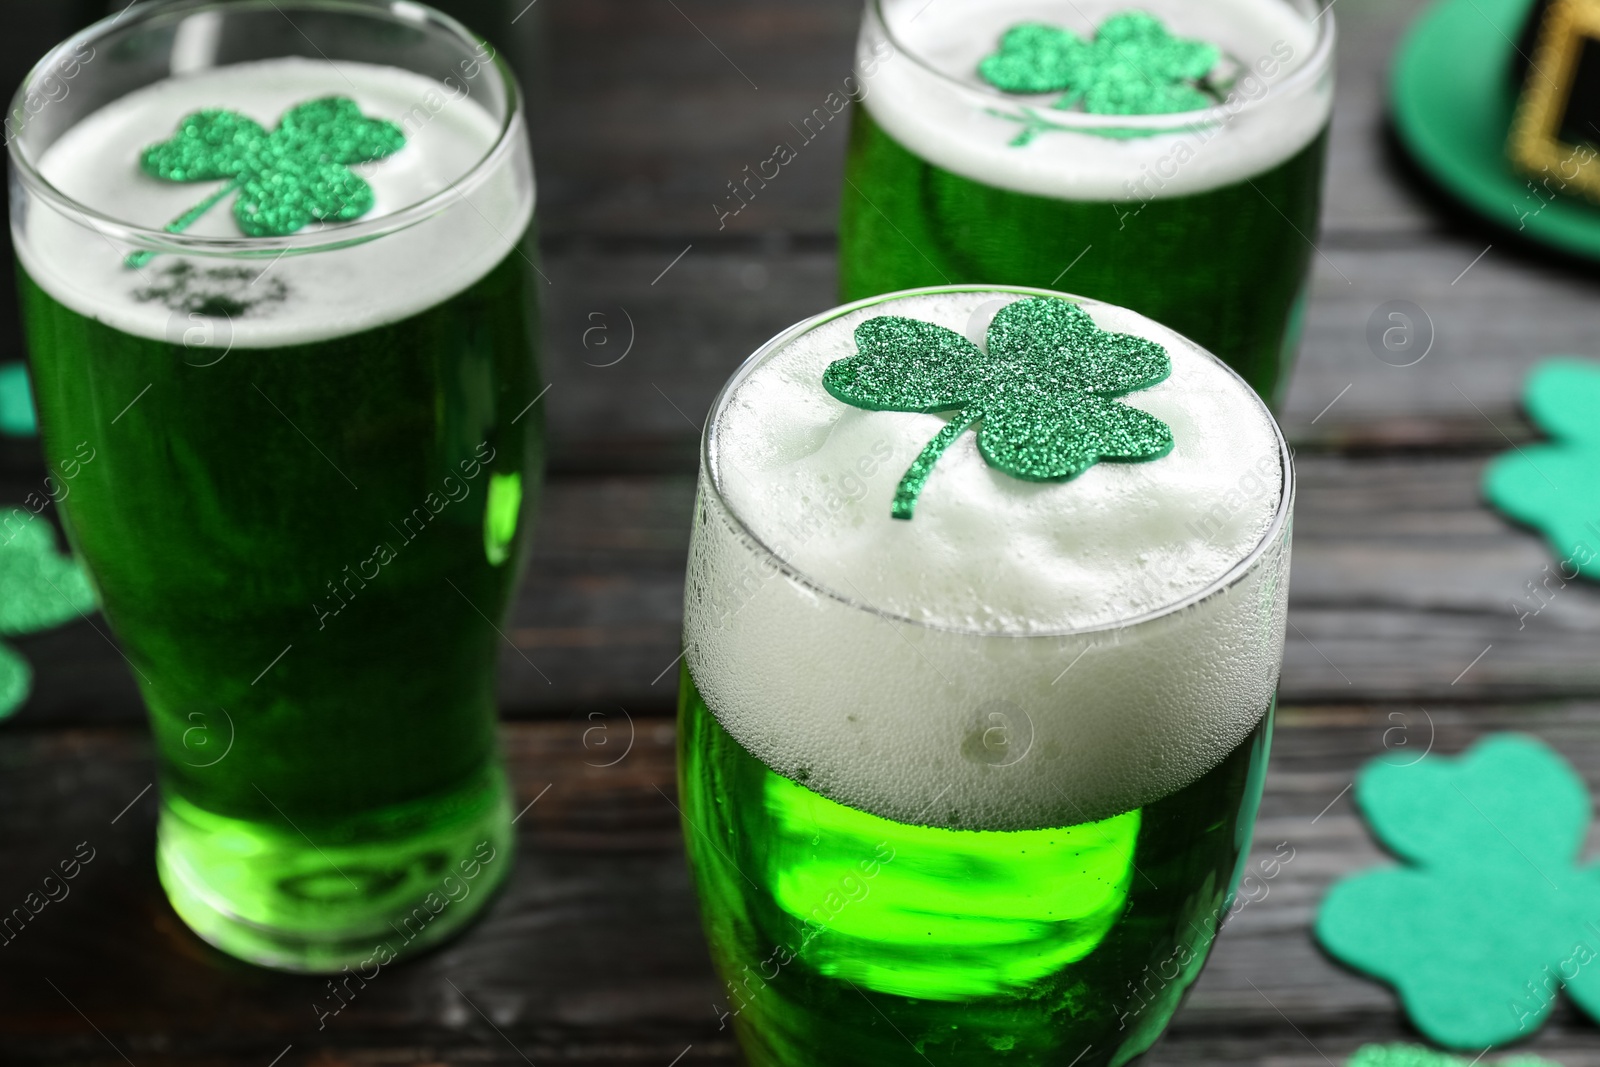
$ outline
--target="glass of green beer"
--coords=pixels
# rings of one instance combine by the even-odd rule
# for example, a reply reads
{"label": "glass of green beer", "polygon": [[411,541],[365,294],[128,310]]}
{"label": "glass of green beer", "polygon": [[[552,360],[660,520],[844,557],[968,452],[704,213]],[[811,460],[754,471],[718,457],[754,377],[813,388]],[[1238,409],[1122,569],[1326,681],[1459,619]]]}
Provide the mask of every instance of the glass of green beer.
{"label": "glass of green beer", "polygon": [[149,708],[159,767],[158,873],[175,910],[202,938],[247,961],[301,971],[369,970],[457,931],[480,910],[512,865],[509,794],[495,735],[494,675],[499,633],[524,564],[543,471],[533,287],[533,175],[518,87],[491,47],[453,20],[419,4],[342,0],[188,1],[139,5],[70,39],[41,61],[17,94],[9,120],[13,231],[45,459],[80,464],[60,515]]}
{"label": "glass of green beer", "polygon": [[1199,341],[1237,370],[1270,404],[1279,400],[1299,339],[1316,234],[1333,85],[1333,15],[1300,0],[867,0],[856,60],[856,98],[842,200],[839,280],[846,301],[923,284],[991,282],[1065,288],[1137,310]]}
{"label": "glass of green beer", "polygon": [[[706,427],[688,573],[679,719],[679,784],[687,850],[724,995],[716,1010],[755,1065],[1124,1064],[1155,1042],[1203,965],[1247,859],[1268,756],[1284,634],[1294,481],[1288,449],[1264,403],[1237,374],[1202,348],[1139,314],[1109,304],[1021,287],[927,288],[860,301],[800,323],[756,351],[723,389]],[[1137,463],[1114,446],[1073,478],[1022,478],[1006,472],[1007,449],[1031,442],[1061,456],[1105,410],[1076,338],[1103,349],[1165,354],[1171,372],[1116,399],[1117,417],[1168,443]],[[1071,378],[1054,394],[1073,416],[1019,438],[1017,361]],[[840,361],[877,359],[898,344],[903,360],[878,377],[922,398],[865,407],[838,399]],[[963,372],[944,357],[958,350],[996,371],[985,399],[938,393]],[[1016,342],[1016,324],[1040,307],[1075,327],[1068,340]],[[908,520],[899,505],[908,485],[924,478]],[[877,344],[896,330],[916,343]]]}

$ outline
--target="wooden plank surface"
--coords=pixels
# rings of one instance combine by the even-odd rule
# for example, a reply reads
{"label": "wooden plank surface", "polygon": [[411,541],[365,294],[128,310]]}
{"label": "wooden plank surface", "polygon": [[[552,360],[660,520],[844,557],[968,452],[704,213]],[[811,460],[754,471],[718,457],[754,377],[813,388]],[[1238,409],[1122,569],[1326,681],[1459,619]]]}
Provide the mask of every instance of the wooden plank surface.
{"label": "wooden plank surface", "polygon": [[[672,801],[672,686],[699,423],[726,375],[767,336],[834,302],[833,231],[845,129],[842,117],[724,230],[711,207],[740,168],[758,159],[846,75],[859,5],[848,0],[543,0],[534,6],[471,0],[527,77],[539,171],[552,467],[535,556],[510,627],[499,680],[504,740],[519,798],[541,798],[520,823],[516,875],[482,923],[443,949],[392,970],[318,1030],[319,980],[269,974],[227,959],[189,935],[162,899],[153,870],[153,761],[137,695],[99,617],[16,643],[39,669],[37,696],[0,731],[0,905],[19,900],[80,841],[98,851],[71,891],[0,952],[0,1064],[186,1064],[588,1064],[735,1063],[737,1052],[711,1009],[718,995],[696,922]],[[1431,202],[1389,144],[1382,101],[1391,48],[1421,0],[1336,0],[1342,48],[1327,200],[1305,342],[1283,418],[1298,451],[1300,490],[1282,709],[1256,847],[1263,855],[1287,841],[1296,858],[1229,927],[1182,1014],[1148,1063],[1303,1067],[1339,1062],[1364,1041],[1413,1039],[1388,992],[1328,962],[1306,933],[1317,903],[1335,877],[1385,860],[1354,813],[1346,787],[1364,760],[1454,752],[1493,730],[1525,730],[1555,745],[1600,788],[1600,589],[1571,584],[1534,616],[1526,592],[1549,560],[1538,538],[1484,511],[1477,486],[1489,456],[1535,435],[1516,404],[1522,375],[1543,354],[1594,353],[1595,271],[1551,263]],[[7,3],[0,66],[11,75],[96,6]],[[1380,305],[1403,299],[1424,309],[1435,344],[1414,367],[1385,364],[1368,344],[1367,325]],[[1564,1006],[1528,1049],[1574,1067],[1600,1066],[1600,1031]],[[41,476],[32,444],[0,442],[0,503],[21,501]],[[14,316],[0,302],[0,360],[20,351]]]}
{"label": "wooden plank surface", "polygon": [[[695,1063],[732,1062],[734,1054],[710,1007],[720,995],[699,937],[672,804],[672,727],[669,719],[637,717],[627,757],[608,768],[586,721],[508,724],[503,733],[519,798],[540,800],[519,825],[517,877],[477,927],[440,951],[382,974],[320,1030],[314,1004],[326,1004],[322,980],[272,974],[231,961],[188,935],[163,902],[148,858],[153,841],[152,760],[147,739],[133,726],[9,732],[0,744],[12,861],[0,879],[0,899],[19,898],[57,859],[85,840],[97,851],[67,898],[49,907],[5,949],[5,1062],[121,1064],[113,1044],[135,1063],[264,1063],[290,1043],[306,1062],[619,1063],[665,1064],[691,1044]],[[1364,1041],[1411,1038],[1385,991],[1326,960],[1304,932],[1330,881],[1354,869],[1387,861],[1370,841],[1345,791],[1354,768],[1369,757],[1408,762],[1426,751],[1455,752],[1491,730],[1521,730],[1544,737],[1583,769],[1591,789],[1600,787],[1600,703],[1549,700],[1535,704],[1436,706],[1425,716],[1413,705],[1327,705],[1283,708],[1255,846],[1262,858],[1286,842],[1295,856],[1226,929],[1206,971],[1152,1063],[1304,1064],[1347,1055]],[[1600,1063],[1600,1035],[1564,1007],[1529,1048],[1573,1067]]]}

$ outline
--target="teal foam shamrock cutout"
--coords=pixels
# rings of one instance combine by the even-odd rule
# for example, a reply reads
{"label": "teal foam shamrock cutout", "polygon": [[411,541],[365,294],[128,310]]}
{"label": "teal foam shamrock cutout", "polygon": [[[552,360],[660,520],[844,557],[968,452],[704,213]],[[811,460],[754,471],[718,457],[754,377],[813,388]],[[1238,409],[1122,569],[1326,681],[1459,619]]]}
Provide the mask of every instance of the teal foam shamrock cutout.
{"label": "teal foam shamrock cutout", "polygon": [[1363,1046],[1346,1061],[1346,1067],[1473,1067],[1474,1063],[1487,1067],[1561,1067],[1560,1064],[1532,1055],[1516,1055],[1493,1059],[1471,1060],[1418,1045],[1402,1044],[1371,1044]]}
{"label": "teal foam shamrock cutout", "polygon": [[1526,379],[1523,405],[1533,422],[1551,437],[1550,443],[1521,446],[1494,459],[1486,470],[1482,488],[1491,505],[1512,519],[1542,531],[1551,550],[1565,566],[1562,577],[1574,577],[1567,569],[1600,582],[1600,363],[1572,358],[1556,358],[1543,361]]}
{"label": "teal foam shamrock cutout", "polygon": [[22,437],[33,436],[38,431],[30,384],[26,367],[22,362],[0,364],[0,435]]}
{"label": "teal foam shamrock cutout", "polygon": [[[147,147],[141,155],[140,168],[151,177],[172,182],[225,181],[221,188],[166,227],[169,232],[182,232],[230,193],[239,192],[232,211],[243,234],[253,237],[289,235],[316,221],[350,221],[370,211],[376,200],[371,186],[348,167],[382,159],[400,150],[405,145],[405,133],[396,123],[364,116],[354,101],[338,95],[305,102],[286,111],[272,132],[244,114],[224,109],[205,109],[183,117],[172,139]],[[140,266],[150,255],[144,252],[128,259],[131,266]]]}
{"label": "teal foam shamrock cutout", "polygon": [[[53,628],[93,608],[96,601],[86,573],[75,560],[57,551],[54,532],[50,524],[24,509],[0,509],[0,636],[21,635]],[[31,684],[31,669],[21,656],[0,641],[0,718],[12,713],[24,702]]]}
{"label": "teal foam shamrock cutout", "polygon": [[1064,28],[1036,22],[1016,24],[1003,35],[998,51],[982,59],[977,70],[981,78],[1005,92],[1032,94],[1061,91],[1066,94],[1052,106],[1063,109],[1081,105],[1086,112],[1125,115],[1174,113],[1211,107],[1218,99],[1202,82],[1222,58],[1219,48],[1206,42],[1171,36],[1159,19],[1140,11],[1126,11],[1105,19],[1088,42]]}
{"label": "teal foam shamrock cutout", "polygon": [[977,447],[988,464],[1018,479],[1057,482],[1075,477],[1099,460],[1142,461],[1164,456],[1174,447],[1170,428],[1157,418],[1112,398],[1162,382],[1170,372],[1170,361],[1163,346],[1136,336],[1102,331],[1075,302],[1038,296],[1008,304],[995,315],[986,334],[986,352],[956,332],[932,323],[896,316],[878,316],[859,324],[854,333],[858,354],[830,363],[823,375],[823,387],[838,400],[866,410],[929,413],[954,411],[952,418],[918,455],[898,485],[891,510],[892,517],[910,520],[919,494],[940,455],[967,429],[982,420]]}
{"label": "teal foam shamrock cutout", "polygon": [[1480,1050],[1530,1036],[1545,1021],[1561,988],[1589,1016],[1600,1019],[1600,868],[1575,866],[1593,810],[1585,783],[1555,752],[1532,737],[1500,733],[1484,739],[1459,758],[1433,757],[1405,766],[1374,759],[1360,771],[1355,797],[1374,834],[1403,863],[1350,876],[1336,883],[1324,899],[1314,927],[1317,939],[1333,957],[1394,987],[1414,1026],[1443,1047]]}

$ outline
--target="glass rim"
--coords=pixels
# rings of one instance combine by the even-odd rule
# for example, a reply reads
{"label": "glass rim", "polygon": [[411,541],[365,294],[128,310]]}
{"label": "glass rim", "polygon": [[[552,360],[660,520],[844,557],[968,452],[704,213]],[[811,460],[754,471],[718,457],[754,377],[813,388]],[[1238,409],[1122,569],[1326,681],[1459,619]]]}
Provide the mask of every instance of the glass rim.
{"label": "glass rim", "polygon": [[[1317,37],[1307,62],[1280,81],[1268,85],[1266,91],[1236,108],[1229,107],[1227,98],[1207,108],[1149,115],[1107,115],[1076,111],[1050,111],[1051,120],[1087,132],[1110,130],[1145,131],[1151,133],[1175,133],[1218,125],[1258,109],[1320,77],[1331,67],[1336,34],[1331,3],[1307,21],[1317,25]],[[1010,94],[986,85],[969,83],[931,63],[915,49],[907,46],[891,26],[884,10],[885,0],[869,0],[869,10],[898,54],[906,56],[919,67],[961,92],[1027,109],[1033,106],[1025,101],[1053,94]],[[1300,7],[1296,0],[1286,0],[1291,6]]]}
{"label": "glass rim", "polygon": [[967,637],[1052,640],[1125,630],[1170,617],[1224,594],[1247,578],[1270,548],[1278,542],[1291,523],[1296,486],[1292,452],[1274,415],[1256,391],[1231,367],[1205,347],[1174,331],[1170,331],[1228,374],[1253,398],[1266,418],[1278,446],[1281,476],[1279,501],[1272,518],[1256,543],[1219,577],[1191,594],[1137,615],[1091,625],[1041,631],[1016,632],[996,631],[931,622],[873,606],[859,597],[839,593],[804,572],[760,537],[737,511],[722,489],[720,471],[716,464],[718,420],[736,391],[763,361],[811,330],[855,311],[908,297],[949,293],[1001,293],[1058,298],[1089,306],[1120,307],[1101,300],[1058,291],[1026,286],[966,283],[913,288],[864,298],[806,318],[763,343],[735,369],[714,399],[701,436],[699,484],[709,490],[739,536],[770,559],[779,573],[809,591],[847,607],[898,624]]}
{"label": "glass rim", "polygon": [[84,44],[93,45],[130,26],[180,20],[205,12],[278,11],[319,11],[358,15],[445,33],[468,46],[489,45],[493,54],[484,61],[496,71],[506,92],[507,108],[493,144],[460,176],[443,189],[391,213],[379,217],[308,228],[290,235],[265,237],[190,235],[128,222],[79,202],[46,179],[23,144],[25,126],[8,137],[8,153],[15,179],[59,214],[133,248],[175,254],[242,258],[336,250],[360,244],[409,228],[447,209],[488,178],[506,154],[514,150],[522,122],[524,100],[516,78],[497,48],[453,17],[417,0],[139,0],[116,14],[107,16],[58,43],[32,66],[11,99],[11,115],[26,113],[27,96],[40,80],[54,72],[58,60]]}

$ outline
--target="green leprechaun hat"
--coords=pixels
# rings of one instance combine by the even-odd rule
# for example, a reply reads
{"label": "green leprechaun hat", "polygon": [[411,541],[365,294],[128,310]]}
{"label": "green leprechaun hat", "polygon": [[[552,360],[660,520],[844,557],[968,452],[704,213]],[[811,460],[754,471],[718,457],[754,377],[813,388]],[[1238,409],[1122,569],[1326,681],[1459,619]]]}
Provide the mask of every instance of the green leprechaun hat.
{"label": "green leprechaun hat", "polygon": [[1472,211],[1526,238],[1584,258],[1600,259],[1600,0],[1438,0],[1421,15],[1401,42],[1392,73],[1391,94],[1395,132],[1420,168]]}

